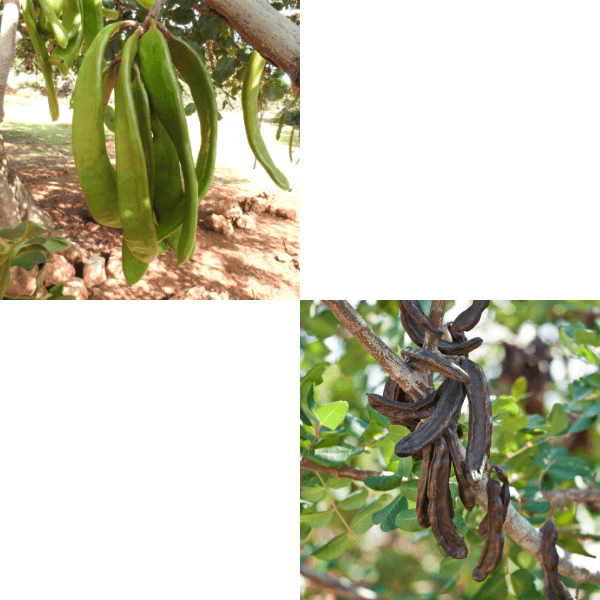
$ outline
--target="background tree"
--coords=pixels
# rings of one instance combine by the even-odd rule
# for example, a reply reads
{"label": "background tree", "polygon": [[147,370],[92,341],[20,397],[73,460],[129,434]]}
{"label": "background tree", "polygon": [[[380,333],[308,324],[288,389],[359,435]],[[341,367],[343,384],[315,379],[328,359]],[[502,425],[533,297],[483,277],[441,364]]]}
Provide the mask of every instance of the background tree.
{"label": "background tree", "polygon": [[[341,598],[544,598],[539,552],[539,528],[553,512],[558,529],[559,573],[572,594],[579,583],[579,598],[599,598],[600,564],[596,559],[600,546],[600,491],[597,487],[599,390],[600,302],[549,301],[545,302],[515,301],[493,302],[472,334],[482,337],[484,344],[469,356],[483,367],[491,387],[494,421],[490,462],[508,470],[514,519],[508,519],[503,530],[506,541],[501,565],[480,584],[470,577],[484,543],[476,531],[485,511],[477,505],[471,513],[463,509],[453,477],[451,481],[458,530],[469,546],[469,557],[458,561],[442,553],[430,530],[419,527],[413,516],[421,462],[394,456],[394,446],[409,430],[386,422],[367,403],[366,392],[380,392],[394,365],[384,370],[323,302],[301,302],[301,520],[302,572],[305,577],[305,598],[320,595],[325,587]],[[371,330],[396,353],[412,343],[400,325],[396,301],[351,302]],[[449,301],[443,322],[452,321],[469,303]],[[463,413],[460,423],[466,430],[468,422]],[[423,301],[423,307],[428,314],[430,303]]]}

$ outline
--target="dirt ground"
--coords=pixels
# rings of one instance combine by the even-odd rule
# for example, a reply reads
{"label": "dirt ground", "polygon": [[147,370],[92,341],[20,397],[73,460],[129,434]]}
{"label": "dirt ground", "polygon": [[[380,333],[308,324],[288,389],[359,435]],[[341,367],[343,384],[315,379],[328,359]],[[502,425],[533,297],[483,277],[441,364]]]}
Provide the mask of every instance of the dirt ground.
{"label": "dirt ground", "polygon": [[[196,254],[193,259],[178,268],[174,252],[159,255],[151,264],[143,280],[130,288],[122,277],[89,289],[89,299],[168,299],[175,296],[179,297],[191,288],[203,287],[228,299],[262,299],[269,300],[298,299],[300,292],[300,222],[299,147],[294,149],[294,162],[290,162],[287,141],[275,141],[276,123],[273,118],[263,121],[263,135],[274,161],[290,180],[293,192],[285,192],[274,185],[259,164],[254,170],[254,158],[248,146],[241,112],[222,112],[223,119],[219,123],[217,164],[213,183],[200,207]],[[91,217],[80,188],[71,150],[71,113],[67,98],[60,98],[60,120],[51,123],[46,97],[34,92],[25,93],[22,88],[10,87],[5,100],[6,119],[1,126],[5,145],[11,164],[37,204],[51,216],[60,235],[82,246],[90,253],[108,258],[112,252],[121,252],[121,230],[97,225]],[[239,200],[262,193],[271,194],[269,202],[277,207],[295,209],[298,215],[298,220],[281,219],[270,213],[256,216],[256,228],[248,230],[235,229],[232,236],[227,237],[204,228],[201,223],[221,201],[233,197]],[[200,139],[198,120],[195,114],[187,118],[193,150],[197,154]],[[114,165],[114,136],[106,129],[109,154]],[[286,253],[299,260],[292,262],[278,262],[276,256]]]}

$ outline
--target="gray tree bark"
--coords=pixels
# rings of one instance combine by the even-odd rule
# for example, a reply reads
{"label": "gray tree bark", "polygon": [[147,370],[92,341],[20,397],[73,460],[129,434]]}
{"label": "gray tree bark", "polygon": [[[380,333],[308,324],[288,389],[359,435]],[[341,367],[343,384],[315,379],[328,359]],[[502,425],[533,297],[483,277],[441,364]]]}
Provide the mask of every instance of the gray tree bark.
{"label": "gray tree bark", "polygon": [[25,220],[33,221],[43,227],[51,228],[53,224],[51,217],[36,205],[10,164],[9,160],[4,147],[3,139],[0,132],[0,228],[13,227]]}

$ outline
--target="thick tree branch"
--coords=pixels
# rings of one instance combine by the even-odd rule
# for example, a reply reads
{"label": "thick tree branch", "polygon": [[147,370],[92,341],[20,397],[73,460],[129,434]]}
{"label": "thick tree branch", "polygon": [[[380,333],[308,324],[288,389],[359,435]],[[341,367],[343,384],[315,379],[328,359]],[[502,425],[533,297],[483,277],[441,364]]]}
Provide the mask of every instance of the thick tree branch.
{"label": "thick tree branch", "polygon": [[424,397],[428,390],[427,386],[416,372],[411,371],[407,365],[378,337],[364,320],[347,301],[333,300],[324,300],[324,302],[337,318],[374,359],[388,374],[393,380],[397,382],[408,395],[414,398]]}
{"label": "thick tree branch", "polygon": [[301,575],[322,587],[330,589],[335,592],[336,596],[346,598],[350,600],[375,600],[379,597],[375,592],[364,587],[345,583],[331,576],[312,569],[303,563],[301,563],[300,568]]}
{"label": "thick tree branch", "polygon": [[593,488],[591,489],[571,489],[548,491],[541,491],[541,495],[544,500],[554,502],[561,505],[566,504],[573,503],[596,502],[600,502],[600,488]]}
{"label": "thick tree branch", "polygon": [[264,57],[278,66],[289,75],[293,85],[299,92],[300,88],[300,27],[281,14],[265,0],[202,0],[202,4],[212,10],[229,26],[237,31],[241,37]]}

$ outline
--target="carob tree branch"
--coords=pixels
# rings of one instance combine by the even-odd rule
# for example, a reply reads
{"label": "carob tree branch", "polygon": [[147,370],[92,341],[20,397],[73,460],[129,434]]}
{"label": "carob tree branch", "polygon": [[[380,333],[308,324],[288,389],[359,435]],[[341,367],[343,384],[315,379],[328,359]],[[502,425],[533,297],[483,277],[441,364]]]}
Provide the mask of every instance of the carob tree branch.
{"label": "carob tree branch", "polygon": [[[324,301],[338,319],[369,353],[400,386],[408,393],[407,387],[415,390],[421,398],[426,392],[417,387],[413,373],[407,374],[408,367],[378,338],[362,318],[347,301]],[[503,530],[522,548],[541,563],[542,559],[542,534],[509,504]],[[596,557],[589,557],[569,552],[557,546],[556,549],[559,557],[558,572],[578,583],[588,582],[600,586],[600,564]],[[581,502],[597,500],[600,490],[592,489],[589,490],[559,490],[541,493],[544,498],[558,503]],[[472,482],[478,504],[487,512],[487,478],[484,473],[480,480]],[[466,449],[461,443],[458,447],[463,460],[466,456]]]}
{"label": "carob tree branch", "polygon": [[594,488],[590,489],[570,489],[547,491],[541,491],[541,495],[544,500],[550,501],[560,505],[572,503],[597,502],[600,502],[600,488]]}
{"label": "carob tree branch", "polygon": [[414,398],[424,397],[428,393],[428,388],[419,374],[412,371],[373,331],[366,322],[347,301],[331,300],[324,300],[324,302],[337,318],[373,358],[408,395]]}
{"label": "carob tree branch", "polygon": [[300,92],[300,27],[279,12],[265,0],[202,0],[202,5],[211,9],[225,24],[238,32],[241,37],[264,57],[278,66],[289,75],[293,85]]}
{"label": "carob tree branch", "polygon": [[301,563],[300,568],[301,575],[320,586],[331,590],[335,592],[336,596],[346,598],[350,600],[376,600],[379,596],[373,591],[358,585],[347,584],[331,576],[312,569],[303,563]]}

